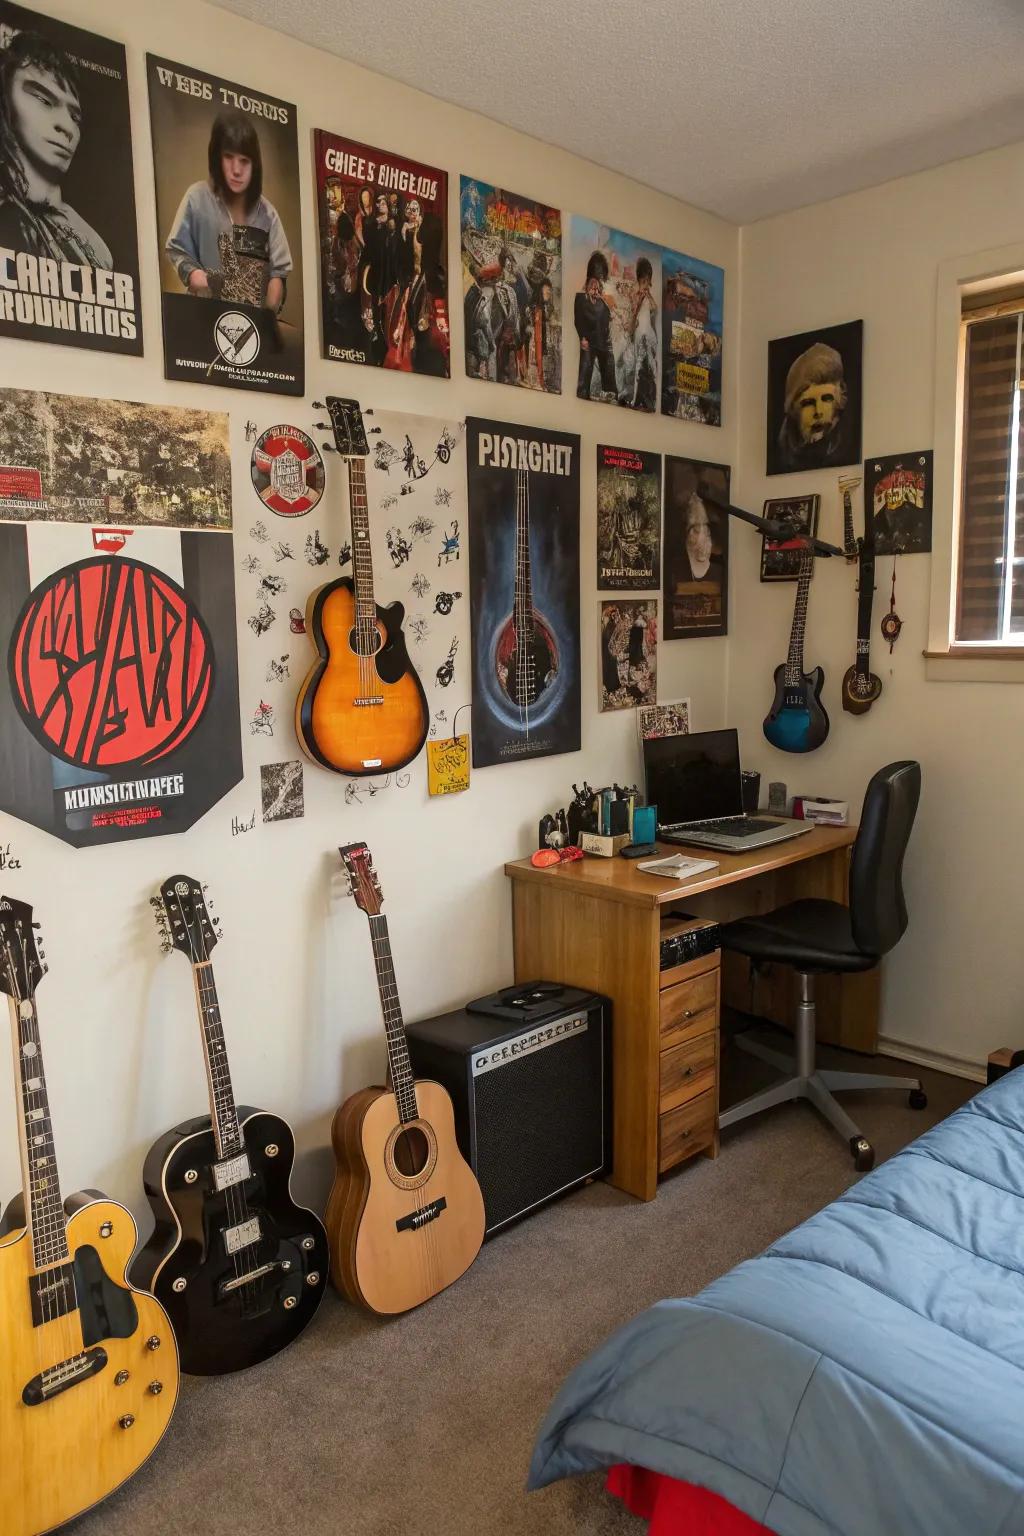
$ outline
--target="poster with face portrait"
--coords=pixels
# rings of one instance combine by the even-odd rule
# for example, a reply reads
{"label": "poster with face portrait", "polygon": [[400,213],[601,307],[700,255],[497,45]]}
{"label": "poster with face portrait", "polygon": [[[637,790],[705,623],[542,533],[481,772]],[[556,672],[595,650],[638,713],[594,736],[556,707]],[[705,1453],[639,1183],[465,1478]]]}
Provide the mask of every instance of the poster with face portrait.
{"label": "poster with face portrait", "polygon": [[701,461],[666,456],[664,473],[663,588],[663,638],[667,640],[705,636],[719,636],[727,634],[729,518],[722,508],[730,501],[730,467]]}
{"label": "poster with face portrait", "polygon": [[143,353],[133,166],[125,48],[118,43],[0,0],[0,335],[134,355]]}
{"label": "poster with face portrait", "polygon": [[194,824],[242,778],[227,417],[218,413],[6,390],[0,394],[0,457],[12,453],[5,424],[14,420],[18,463],[0,463],[0,809],[79,847],[181,832]]}
{"label": "poster with face portrait", "polygon": [[717,426],[722,424],[722,353],[724,322],[724,269],[677,252],[666,250],[662,251],[662,413],[679,419]]}
{"label": "poster with face portrait", "polygon": [[599,590],[649,590],[660,586],[661,470],[661,455],[645,451],[597,445],[597,583]]}
{"label": "poster with face portrait", "polygon": [[861,462],[861,449],[863,321],[857,321],[769,341],[767,409],[767,471],[769,475],[838,467]]}
{"label": "poster with face portrait", "polygon": [[600,684],[599,705],[601,712],[657,705],[657,600],[617,599],[600,603]]}
{"label": "poster with face portrait", "polygon": [[865,506],[873,516],[876,553],[889,555],[930,552],[932,544],[932,450],[915,453],[887,456],[864,462]]}
{"label": "poster with face portrait", "polygon": [[560,211],[463,175],[460,190],[460,217],[467,376],[554,393],[561,392],[562,346],[561,330],[562,240]]}
{"label": "poster with face portrait", "polygon": [[159,246],[165,373],[167,378],[267,393],[304,394],[303,298],[296,114],[295,105],[184,65],[147,55]]}
{"label": "poster with face portrait", "polygon": [[571,434],[470,417],[467,421],[470,622],[473,639],[472,674],[473,768],[579,750],[581,739],[579,584],[579,437]]}
{"label": "poster with face portrait", "polygon": [[570,243],[570,271],[574,295],[574,325],[579,342],[576,396],[650,412],[658,411],[661,334],[662,247],[589,219],[572,216]]}
{"label": "poster with face portrait", "polygon": [[450,340],[447,279],[447,172],[319,129],[314,131],[314,156],[320,249],[323,354],[329,359],[439,377],[450,376]]}

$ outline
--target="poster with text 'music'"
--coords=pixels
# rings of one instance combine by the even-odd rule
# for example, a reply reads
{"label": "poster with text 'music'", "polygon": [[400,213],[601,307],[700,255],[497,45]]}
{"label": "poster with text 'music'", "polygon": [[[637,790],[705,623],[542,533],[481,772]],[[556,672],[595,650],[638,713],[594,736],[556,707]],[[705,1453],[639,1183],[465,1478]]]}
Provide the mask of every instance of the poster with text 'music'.
{"label": "poster with text 'music'", "polygon": [[157,208],[165,377],[265,393],[304,394],[304,364],[302,250],[295,106],[258,89],[210,75],[194,67],[147,55],[147,66]]}
{"label": "poster with text 'music'", "polygon": [[141,356],[143,345],[126,54],[123,45],[22,7],[0,0],[0,335]]}
{"label": "poster with text 'music'", "polygon": [[242,778],[227,416],[191,410],[0,390],[0,809],[79,847],[186,830]]}

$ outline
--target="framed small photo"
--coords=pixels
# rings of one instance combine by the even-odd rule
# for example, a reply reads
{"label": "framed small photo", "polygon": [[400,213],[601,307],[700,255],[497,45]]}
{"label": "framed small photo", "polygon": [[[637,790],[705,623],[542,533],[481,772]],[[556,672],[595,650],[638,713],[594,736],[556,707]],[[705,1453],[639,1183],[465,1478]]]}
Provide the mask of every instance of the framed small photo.
{"label": "framed small photo", "polygon": [[794,541],[774,540],[763,534],[762,539],[760,577],[761,582],[780,581],[794,581],[798,579],[803,549],[794,546],[797,535],[816,537],[817,533],[820,504],[820,495],[811,495],[806,497],[765,500],[762,515],[767,519],[794,525]]}

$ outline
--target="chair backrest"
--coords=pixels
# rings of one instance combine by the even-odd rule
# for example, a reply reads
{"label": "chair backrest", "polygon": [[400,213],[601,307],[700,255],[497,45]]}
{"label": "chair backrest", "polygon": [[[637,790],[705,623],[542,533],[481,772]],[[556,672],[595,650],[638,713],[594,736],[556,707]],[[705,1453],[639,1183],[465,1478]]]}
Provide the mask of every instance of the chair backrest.
{"label": "chair backrest", "polygon": [[920,798],[921,768],[915,760],[890,763],[875,773],[867,786],[858,834],[852,854],[849,889],[852,935],[857,947],[864,953],[882,955],[894,947],[909,923],[902,883],[902,865]]}

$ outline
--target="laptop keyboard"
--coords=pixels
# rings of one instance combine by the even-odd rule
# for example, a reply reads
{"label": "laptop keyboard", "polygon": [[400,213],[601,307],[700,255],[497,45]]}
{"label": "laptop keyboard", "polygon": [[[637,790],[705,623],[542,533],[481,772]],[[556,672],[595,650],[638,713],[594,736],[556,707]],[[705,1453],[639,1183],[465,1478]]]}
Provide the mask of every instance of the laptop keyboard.
{"label": "laptop keyboard", "polygon": [[[702,833],[725,834],[735,836],[745,836],[772,830],[778,827],[778,822],[752,817],[743,816],[704,821],[690,824],[688,829]],[[688,830],[684,824],[678,831]]]}

